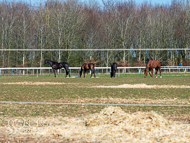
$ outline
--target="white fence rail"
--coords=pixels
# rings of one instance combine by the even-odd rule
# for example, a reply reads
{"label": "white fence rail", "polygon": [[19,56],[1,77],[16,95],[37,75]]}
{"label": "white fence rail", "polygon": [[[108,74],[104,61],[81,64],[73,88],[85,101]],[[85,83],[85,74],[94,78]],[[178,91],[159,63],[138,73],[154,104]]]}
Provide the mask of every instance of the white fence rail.
{"label": "white fence rail", "polygon": [[[9,67],[7,68],[0,68],[0,70],[8,70],[15,69],[20,70],[35,69],[53,69],[50,67]],[[190,69],[190,66],[162,66],[161,69]],[[117,67],[117,69],[144,69],[147,67],[143,66],[145,67]],[[95,69],[111,69],[111,67],[95,67]],[[72,70],[75,69],[81,69],[81,67],[70,67],[68,68]]]}
{"label": "white fence rail", "polygon": [[161,49],[155,48],[153,49],[0,49],[0,51],[43,51],[41,52],[46,51],[186,51],[184,50],[189,51],[190,49],[190,48],[167,48]]}
{"label": "white fence rail", "polygon": [[[4,74],[3,73],[2,71],[10,70],[8,71],[12,70],[12,76],[13,75],[21,75],[21,71],[20,74],[18,73],[18,69],[19,70],[23,71],[22,75],[28,74],[28,70],[33,70],[33,76],[35,71],[36,71],[37,78],[39,74],[38,71],[39,70],[40,70],[40,74],[41,74],[41,70],[46,70],[44,69],[48,70],[49,68],[49,76],[50,74],[50,69],[53,69],[50,67],[9,67],[7,68],[0,68],[0,76]],[[166,71],[167,70],[170,74],[171,70],[177,70],[179,73],[179,71],[185,73],[189,70],[190,70],[190,66],[162,66],[161,69]],[[125,73],[126,75],[126,71],[128,68],[128,70],[131,69],[137,69],[139,74],[141,74],[141,70],[142,71],[146,68],[144,67],[117,67],[118,71],[118,76],[121,73]],[[111,67],[95,67],[95,70],[107,70],[107,74],[108,73],[110,69],[111,71]],[[82,68],[80,67],[69,67],[70,71],[70,74],[72,70],[79,70]],[[14,74],[14,71],[13,70],[16,70],[16,74]],[[25,73],[25,70],[27,70],[27,73]],[[120,70],[123,70],[123,72],[120,72]],[[129,73],[127,73],[127,74],[131,74]]]}

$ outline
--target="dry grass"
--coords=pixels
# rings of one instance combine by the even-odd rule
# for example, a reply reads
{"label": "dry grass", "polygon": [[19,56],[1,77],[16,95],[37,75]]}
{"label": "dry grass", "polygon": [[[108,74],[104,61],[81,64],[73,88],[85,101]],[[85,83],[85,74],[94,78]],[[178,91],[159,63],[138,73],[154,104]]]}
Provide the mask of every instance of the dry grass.
{"label": "dry grass", "polygon": [[4,83],[2,84],[9,85],[61,85],[66,83],[60,82],[12,82],[10,83]]}
{"label": "dry grass", "polygon": [[146,88],[153,89],[156,88],[154,89],[161,88],[190,88],[190,86],[182,85],[153,85],[139,84],[132,84],[134,85],[130,84],[122,84],[124,85],[112,86],[93,86],[91,87],[102,88]]}
{"label": "dry grass", "polygon": [[[64,140],[73,140],[77,141],[98,142],[188,142],[190,137],[190,124],[184,124],[171,121],[168,120],[154,112],[137,112],[130,114],[126,113],[118,107],[113,107],[109,106],[111,107],[105,108],[98,113],[92,114],[82,117],[78,118],[60,117],[54,118],[50,117],[36,118],[19,118],[9,119],[9,125],[13,126],[7,126],[1,127],[5,132],[14,136],[30,136],[36,138],[49,138],[54,139],[55,137]],[[28,124],[23,124],[25,122]]]}
{"label": "dry grass", "polygon": [[164,99],[154,100],[146,98],[142,98],[136,99],[135,98],[129,99],[117,98],[113,98],[109,97],[111,98],[85,98],[81,99],[79,98],[77,99],[67,98],[59,100],[55,100],[55,102],[70,103],[107,103],[124,104],[185,104],[190,105],[190,99],[180,99],[176,98],[172,99]]}
{"label": "dry grass", "polygon": [[[89,86],[85,85],[81,86],[79,84],[79,87],[90,87],[95,88],[93,87],[100,88],[135,88],[133,89],[138,88],[148,88],[152,89],[156,88],[154,89],[161,88],[190,88],[190,86],[184,85],[154,85],[138,84],[122,84],[124,85],[110,86]],[[9,83],[2,83],[5,85],[61,85],[66,84],[66,83],[60,82],[11,82]],[[74,84],[72,83],[67,83],[68,84]]]}
{"label": "dry grass", "polygon": [[[128,106],[119,108],[113,107],[102,109],[106,106],[91,106],[57,105],[35,105],[13,104],[0,104],[0,142],[28,142],[32,141],[37,142],[63,142],[115,142],[187,142],[190,134],[189,126],[190,120],[190,107],[140,107]],[[0,100],[5,101],[22,101],[45,102],[63,102],[100,103],[153,104],[190,104],[190,99],[189,97],[190,89],[185,87],[190,87],[190,78],[184,77],[165,77],[161,79],[149,78],[144,79],[143,77],[119,78],[112,79],[108,78],[100,78],[96,79],[84,78],[69,79],[63,78],[14,78],[10,77],[6,78],[1,78],[0,85],[2,90],[0,90]],[[134,86],[131,88],[98,88],[92,86],[125,86]],[[14,128],[7,125],[9,120],[11,123],[16,122]],[[146,86],[158,86],[155,88],[148,88],[141,87],[142,83]],[[135,86],[139,85],[138,89]],[[17,83],[16,85],[11,83]]]}

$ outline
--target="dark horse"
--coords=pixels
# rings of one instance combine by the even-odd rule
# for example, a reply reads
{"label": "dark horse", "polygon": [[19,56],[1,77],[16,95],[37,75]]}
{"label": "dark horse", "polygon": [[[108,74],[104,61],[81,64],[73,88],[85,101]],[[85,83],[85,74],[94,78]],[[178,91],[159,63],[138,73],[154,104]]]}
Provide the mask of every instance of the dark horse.
{"label": "dark horse", "polygon": [[115,77],[115,75],[117,68],[117,63],[113,62],[111,65],[111,73],[110,74],[111,78],[114,77]]}
{"label": "dark horse", "polygon": [[91,78],[93,73],[95,78],[95,74],[94,65],[93,63],[87,63],[89,64],[85,63],[81,66],[80,74],[80,78],[82,74],[83,71],[84,77],[85,79],[85,73],[87,70],[91,70]]}
{"label": "dark horse", "polygon": [[66,78],[68,74],[70,78],[69,68],[69,64],[66,62],[60,62],[61,65],[62,63],[64,70],[65,68],[66,74]]}
{"label": "dark horse", "polygon": [[69,69],[69,67],[68,63],[63,62],[61,63],[56,62],[48,60],[47,58],[44,62],[44,65],[48,63],[50,64],[54,72],[55,77],[56,77],[56,73],[55,70],[63,68],[65,68],[66,72],[66,76],[69,74],[70,77],[69,71],[68,67]]}
{"label": "dark horse", "polygon": [[[156,71],[156,79],[158,75],[158,68],[160,72],[160,78],[162,78],[161,73],[161,65],[160,61],[156,60],[151,60],[147,63],[146,68],[144,74],[145,74],[144,78],[146,78],[148,70],[149,70],[149,73],[152,78],[153,76],[153,70],[155,67]],[[152,76],[150,72],[150,70],[152,72]]]}

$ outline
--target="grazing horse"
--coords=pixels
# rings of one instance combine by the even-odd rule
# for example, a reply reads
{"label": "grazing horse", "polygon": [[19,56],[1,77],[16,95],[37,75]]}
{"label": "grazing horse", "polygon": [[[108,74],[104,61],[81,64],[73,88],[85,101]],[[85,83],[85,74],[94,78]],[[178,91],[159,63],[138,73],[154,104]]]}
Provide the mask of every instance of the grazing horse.
{"label": "grazing horse", "polygon": [[[60,63],[48,60],[47,58],[44,62],[44,65],[48,63],[50,64],[54,72],[55,78],[56,76],[56,74],[55,70],[60,69],[64,67],[63,63]],[[69,76],[70,76],[70,75],[69,74]]]}
{"label": "grazing horse", "polygon": [[70,78],[69,68],[69,64],[66,62],[60,62],[60,65],[61,63],[66,72],[66,78],[67,76],[68,74]]}
{"label": "grazing horse", "polygon": [[[160,78],[162,78],[161,73],[161,65],[160,61],[156,60],[151,60],[147,63],[146,68],[144,74],[145,75],[144,78],[146,78],[148,70],[149,70],[149,73],[152,78],[153,76],[153,70],[155,67],[156,71],[156,79],[158,75],[158,68],[160,72]],[[150,72],[150,70],[152,72],[152,76]]]}
{"label": "grazing horse", "polygon": [[91,77],[90,77],[91,79],[93,73],[95,78],[95,74],[94,65],[93,63],[87,63],[89,64],[85,63],[81,66],[80,74],[80,78],[81,77],[83,71],[84,77],[85,79],[85,73],[87,70],[91,70]]}
{"label": "grazing horse", "polygon": [[111,78],[114,77],[115,77],[115,75],[117,68],[117,63],[113,62],[111,65],[111,73],[110,74]]}

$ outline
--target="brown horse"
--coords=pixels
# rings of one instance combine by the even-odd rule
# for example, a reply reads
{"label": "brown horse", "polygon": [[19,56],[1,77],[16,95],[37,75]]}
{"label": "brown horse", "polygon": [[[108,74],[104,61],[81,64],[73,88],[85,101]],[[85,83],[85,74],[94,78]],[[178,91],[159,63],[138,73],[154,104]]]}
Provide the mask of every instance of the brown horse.
{"label": "brown horse", "polygon": [[85,79],[85,73],[87,70],[91,70],[91,78],[93,73],[95,78],[95,74],[94,65],[93,63],[87,63],[89,64],[85,63],[81,66],[80,74],[80,78],[82,74],[83,71],[84,77]]}
{"label": "brown horse", "polygon": [[[162,78],[161,73],[161,65],[160,61],[156,60],[151,60],[147,63],[146,68],[144,74],[145,74],[144,78],[146,78],[148,70],[149,70],[149,73],[152,78],[153,76],[153,70],[155,67],[156,71],[156,79],[158,75],[158,68],[160,72],[160,78]],[[152,72],[152,76],[150,72],[150,70]]]}

